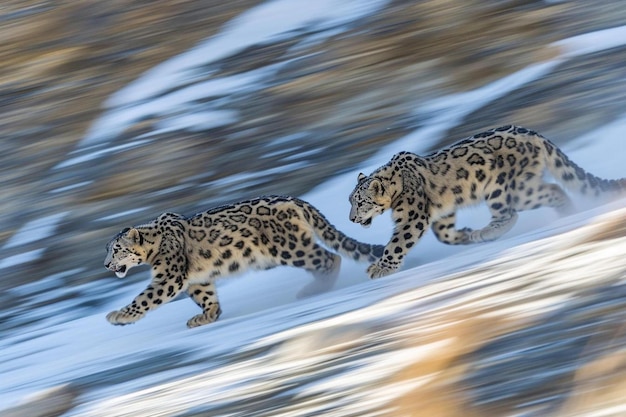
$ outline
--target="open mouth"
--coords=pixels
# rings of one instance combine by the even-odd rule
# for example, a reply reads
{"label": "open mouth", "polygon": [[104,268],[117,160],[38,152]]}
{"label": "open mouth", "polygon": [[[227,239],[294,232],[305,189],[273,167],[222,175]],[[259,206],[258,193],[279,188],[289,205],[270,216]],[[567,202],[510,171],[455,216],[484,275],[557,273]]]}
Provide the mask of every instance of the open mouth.
{"label": "open mouth", "polygon": [[350,217],[350,221],[361,225],[365,227],[369,227],[371,225],[372,221],[372,217],[370,217],[366,219],[359,219],[359,218],[355,216],[356,217]]}
{"label": "open mouth", "polygon": [[123,278],[125,277],[127,268],[126,265],[120,265],[122,266],[117,266],[113,269],[112,270],[116,275],[119,278]]}

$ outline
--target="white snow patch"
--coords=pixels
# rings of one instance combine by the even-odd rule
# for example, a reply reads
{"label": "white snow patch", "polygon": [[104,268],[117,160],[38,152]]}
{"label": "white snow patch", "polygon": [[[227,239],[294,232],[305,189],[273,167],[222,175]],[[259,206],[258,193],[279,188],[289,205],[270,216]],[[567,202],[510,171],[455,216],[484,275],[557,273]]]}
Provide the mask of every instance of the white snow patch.
{"label": "white snow patch", "polygon": [[625,156],[623,151],[624,147],[623,142],[619,142],[619,138],[626,132],[626,113],[611,122],[603,124],[602,126],[577,138],[567,145],[570,149],[567,153],[568,156],[587,171],[592,173],[597,176],[609,179],[614,179],[626,177],[626,171],[624,162]]}
{"label": "white snow patch", "polygon": [[161,132],[184,130],[192,131],[193,132],[211,129],[230,124],[238,121],[238,112],[231,110],[217,110],[213,111],[203,111],[191,113],[185,113],[169,117],[159,121],[158,124]]}
{"label": "white snow patch", "polygon": [[127,216],[144,211],[149,209],[149,207],[139,207],[141,208],[137,208],[117,213],[102,217],[96,220],[97,221],[107,221]]}
{"label": "white snow patch", "polygon": [[85,181],[77,183],[55,189],[49,191],[49,193],[53,194],[60,193],[89,185],[90,184],[94,182],[92,181]]}
{"label": "white snow patch", "polygon": [[295,133],[289,134],[284,136],[278,137],[274,139],[270,142],[270,144],[275,145],[281,145],[281,146],[289,143],[294,142],[299,146],[301,145],[298,141],[306,137],[307,136],[305,132],[297,132]]}
{"label": "white snow patch", "polygon": [[87,154],[72,158],[56,165],[53,169],[59,169],[67,167],[92,160],[103,156],[110,153],[114,153],[120,151],[130,149],[148,144],[153,141],[150,139],[143,139],[141,140],[135,140],[131,142],[115,146],[108,148],[95,151]]}
{"label": "white snow patch", "polygon": [[36,249],[30,251],[6,257],[0,260],[0,269],[8,268],[27,263],[32,262],[40,258],[46,249]]}
{"label": "white snow patch", "polygon": [[61,212],[30,221],[24,225],[7,241],[3,248],[6,249],[23,245],[47,238],[53,234],[59,223],[69,212]]}
{"label": "white snow patch", "polygon": [[269,42],[282,37],[287,38],[293,36],[295,31],[306,28],[312,31],[319,31],[346,24],[375,12],[386,4],[387,0],[318,0],[314,2],[303,2],[299,0],[275,0],[263,3],[243,13],[226,24],[222,32],[192,49],[169,60],[151,69],[136,81],[111,96],[105,105],[110,108],[125,106],[157,96],[178,86],[188,83],[192,80],[196,68],[234,54],[248,47]]}
{"label": "white snow patch", "polygon": [[21,285],[10,289],[9,292],[17,296],[23,296],[30,295],[34,293],[47,291],[56,292],[57,296],[59,294],[58,290],[63,287],[62,280],[65,277],[80,273],[81,272],[86,270],[86,268],[77,268],[54,274],[37,281]]}
{"label": "white snow patch", "polygon": [[552,45],[558,47],[562,51],[561,58],[571,58],[586,54],[626,45],[626,26],[619,26],[612,28],[596,31],[568,38],[553,43]]}
{"label": "white snow patch", "polygon": [[[231,76],[200,82],[201,78],[210,75],[204,67],[213,62],[238,52],[248,47],[295,36],[298,30],[325,31],[343,25],[370,14],[381,8],[388,0],[320,0],[313,2],[304,2],[297,0],[274,0],[260,5],[243,13],[228,23],[222,32],[186,52],[168,60],[146,72],[135,81],[111,96],[104,105],[109,110],[91,126],[79,146],[84,147],[105,141],[118,135],[128,126],[136,121],[155,116],[179,113],[192,105],[194,101],[228,94],[239,90],[260,88],[261,80],[270,76],[289,61]],[[188,128],[192,120],[186,120],[183,128]]]}
{"label": "white snow patch", "polygon": [[266,176],[283,173],[287,173],[291,171],[309,166],[311,164],[305,161],[300,161],[260,171],[238,174],[211,181],[205,186],[218,187],[230,186],[236,184],[254,184],[267,181]]}

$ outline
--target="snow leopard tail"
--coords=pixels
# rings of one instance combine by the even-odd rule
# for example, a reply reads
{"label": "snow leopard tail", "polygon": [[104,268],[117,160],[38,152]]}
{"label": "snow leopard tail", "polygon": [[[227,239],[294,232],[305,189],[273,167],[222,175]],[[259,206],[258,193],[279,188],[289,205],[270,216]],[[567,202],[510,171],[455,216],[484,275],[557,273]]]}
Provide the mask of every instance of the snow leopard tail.
{"label": "snow leopard tail", "polygon": [[626,196],[626,178],[616,179],[604,179],[587,172],[571,160],[555,145],[543,137],[543,141],[544,153],[548,169],[551,175],[568,189],[584,195],[597,196],[607,195],[612,196]]}
{"label": "snow leopard tail", "polygon": [[293,198],[293,201],[304,209],[304,214],[310,214],[310,218],[305,219],[312,225],[314,231],[317,236],[325,245],[341,254],[352,258],[358,261],[376,262],[383,254],[384,250],[384,245],[375,245],[361,242],[349,237],[339,230],[327,220],[325,216],[316,208],[305,201]]}

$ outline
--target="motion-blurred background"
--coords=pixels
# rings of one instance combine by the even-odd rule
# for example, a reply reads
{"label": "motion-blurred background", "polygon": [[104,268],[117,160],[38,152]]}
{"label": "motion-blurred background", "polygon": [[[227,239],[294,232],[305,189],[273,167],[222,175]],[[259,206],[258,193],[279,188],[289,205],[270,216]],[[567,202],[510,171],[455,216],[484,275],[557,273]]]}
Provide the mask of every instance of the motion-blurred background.
{"label": "motion-blurred background", "polygon": [[[340,172],[347,172],[386,143],[396,140],[437,114],[419,114],[420,104],[443,95],[471,90],[557,55],[554,41],[626,22],[626,8],[621,0],[609,0],[592,4],[585,0],[557,2],[513,0],[362,1],[344,10],[327,10],[335,22],[296,26],[292,33],[269,36],[251,26],[249,31],[235,28],[242,13],[258,5],[259,1],[113,1],[103,2],[5,1],[0,11],[2,114],[0,118],[3,199],[1,203],[0,242],[5,243],[26,223],[56,214],[57,229],[44,239],[2,248],[2,259],[26,251],[44,250],[35,262],[13,263],[3,271],[2,288],[37,280],[49,274],[80,270],[63,278],[70,285],[106,276],[100,267],[104,242],[128,222],[151,218],[166,209],[192,213],[214,204],[266,193],[299,195]],[[545,76],[475,110],[443,135],[447,143],[488,128],[513,123],[535,129],[559,144],[608,122],[623,112],[626,95],[625,47],[571,59]],[[186,69],[153,77],[149,83],[156,92],[119,105],[110,98],[152,69],[229,29],[240,30],[244,45],[223,55],[208,48],[191,57]],[[267,17],[271,26],[292,18],[279,13]],[[195,93],[213,79],[229,85]],[[181,97],[172,105],[158,101],[167,95]],[[119,121],[97,123],[114,112]],[[81,151],[93,157],[74,161]],[[102,139],[84,144],[88,135]],[[302,1],[301,11],[306,19],[307,5]],[[102,148],[84,150],[91,144]]]}
{"label": "motion-blurred background", "polygon": [[[102,291],[82,285],[101,279],[103,291],[120,286],[102,266],[105,242],[121,228],[146,221],[167,210],[190,214],[217,204],[264,194],[288,194],[300,196],[339,174],[353,172],[380,149],[447,115],[435,139],[415,137],[415,149],[429,151],[485,129],[512,123],[535,129],[561,146],[624,115],[626,99],[626,41],[624,31],[616,32],[615,46],[582,53],[571,52],[559,41],[626,24],[626,8],[623,0],[588,1],[492,0],[334,0],[264,2],[256,0],[53,1],[5,0],[0,5],[0,163],[3,197],[0,201],[0,334],[2,339],[49,314],[49,308],[37,315],[37,309],[54,305],[53,310],[70,318],[100,308],[106,301]],[[461,103],[437,100],[457,94]],[[329,199],[346,199],[350,189],[339,195],[328,195]],[[485,100],[482,88],[495,88],[503,93],[490,92]],[[129,276],[131,283],[146,279],[143,274]],[[461,104],[466,107],[458,115],[453,106]],[[28,283],[30,290],[11,291]]]}

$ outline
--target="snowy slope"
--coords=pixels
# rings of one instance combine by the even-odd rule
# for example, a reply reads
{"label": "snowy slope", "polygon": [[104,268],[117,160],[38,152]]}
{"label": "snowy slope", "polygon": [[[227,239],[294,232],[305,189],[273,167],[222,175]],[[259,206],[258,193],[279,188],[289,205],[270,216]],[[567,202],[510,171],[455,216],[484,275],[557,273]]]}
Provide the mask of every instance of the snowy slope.
{"label": "snowy slope", "polygon": [[[80,387],[79,406],[66,415],[177,415],[209,403],[232,403],[264,391],[254,384],[272,384],[260,376],[266,372],[286,373],[288,369],[308,365],[301,356],[285,363],[262,355],[245,361],[228,361],[242,352],[256,352],[307,331],[377,319],[398,317],[407,307],[392,297],[414,291],[458,271],[502,256],[509,248],[571,228],[575,220],[579,226],[608,208],[563,219],[548,210],[523,213],[514,229],[502,241],[471,247],[450,247],[437,242],[430,232],[410,254],[402,273],[373,282],[366,279],[365,266],[345,259],[338,285],[331,293],[298,301],[294,295],[311,279],[304,271],[286,268],[250,273],[218,284],[223,313],[218,323],[192,330],[185,328],[185,321],[196,313],[197,306],[185,299],[162,307],[131,327],[112,327],[104,319],[105,313],[128,303],[146,284],[135,284],[108,295],[108,302],[97,312],[75,320],[75,300],[64,306],[59,303],[31,312],[33,322],[0,340],[0,410],[26,401],[31,394],[67,383]],[[107,139],[147,113],[175,114],[178,107],[231,88],[251,88],[264,77],[262,73],[205,85],[206,89],[164,94],[169,87],[179,85],[195,68],[247,44],[241,31],[255,31],[260,38],[285,37],[306,23],[317,22],[322,37],[325,31],[374,11],[385,2],[320,0],[305,15],[305,22],[294,18],[292,1],[278,0],[261,5],[234,20],[223,32],[194,49],[160,65],[109,99],[109,111],[94,125],[81,146],[94,149],[80,158],[91,158],[98,152],[106,152]],[[431,115],[430,123],[382,150],[351,174],[341,176],[300,197],[317,206],[338,228],[352,236],[368,242],[386,242],[392,230],[389,218],[377,219],[369,230],[348,222],[349,203],[346,199],[356,180],[358,170],[369,173],[402,149],[420,153],[430,145],[423,137],[438,143],[441,134],[476,108],[550,72],[559,63],[575,56],[626,43],[623,27],[557,42],[564,54],[551,61],[529,67],[480,89],[427,102],[416,111]],[[622,118],[569,144],[565,152],[582,167],[603,178],[617,178],[625,175],[622,161],[626,158],[622,137],[626,127],[626,114]],[[41,238],[37,233],[51,234],[64,213],[59,213],[27,227],[6,245]],[[483,207],[464,211],[459,218],[460,225],[479,226],[488,222],[487,209]],[[339,380],[322,376],[310,380],[299,395],[307,396],[307,391],[326,392],[328,384],[339,388]],[[34,285],[51,289],[44,297],[55,297],[66,291],[55,287],[55,276]],[[397,369],[393,361],[376,363],[364,360],[374,373]],[[86,302],[101,295],[96,283],[82,287]],[[368,372],[352,374],[344,382],[348,391]],[[286,16],[281,25],[264,25],[266,16]],[[404,353],[418,357],[439,346],[435,345]],[[534,313],[550,310],[552,304],[540,304]],[[366,415],[364,410],[353,409],[354,415]],[[563,300],[556,297],[548,300],[557,304]],[[623,206],[623,202],[612,205],[612,210]],[[509,253],[521,255],[526,248]],[[220,114],[216,119],[237,115]],[[24,261],[4,259],[3,263]],[[72,314],[65,315],[65,309],[73,309]],[[70,157],[65,164],[78,162]],[[15,256],[38,256],[28,253]],[[376,304],[373,310],[363,309]],[[415,146],[417,136],[421,147]],[[310,415],[297,413],[280,415]]]}
{"label": "snowy slope", "polygon": [[[451,317],[459,321],[453,324],[471,329],[472,323],[458,320],[469,312],[476,321],[481,316],[495,329],[500,319],[526,323],[536,319],[553,329],[549,331],[531,327],[507,334],[517,344],[493,343],[493,353],[472,353],[482,364],[464,377],[466,387],[487,403],[528,391],[547,384],[554,375],[566,375],[579,366],[622,346],[626,335],[617,333],[608,345],[584,355],[583,350],[593,345],[582,341],[593,335],[580,334],[580,327],[589,326],[621,327],[625,316],[626,270],[621,258],[626,242],[623,236],[619,240],[594,242],[593,224],[556,237],[528,242],[529,236],[509,240],[505,246],[518,246],[505,250],[494,245],[457,257],[399,273],[393,278],[339,290],[324,298],[267,310],[260,316],[241,317],[216,328],[203,328],[192,337],[185,337],[167,324],[163,330],[175,333],[177,344],[158,342],[159,350],[177,356],[180,364],[173,369],[92,392],[87,403],[67,415],[122,416],[133,415],[334,416],[397,415],[389,405],[404,394],[434,381],[443,370],[428,371],[427,364],[454,350],[455,339],[464,344],[471,340],[463,331],[445,333]],[[426,370],[422,376],[393,384],[388,382],[411,363],[417,363]],[[611,216],[594,220],[599,226],[626,219],[626,212],[614,205]],[[116,337],[119,342],[128,339],[134,342],[152,332],[130,331]],[[546,387],[539,389],[542,402],[560,404]],[[492,257],[492,261],[472,267],[476,255]],[[492,372],[504,365],[505,379],[496,384],[498,372]],[[626,406],[618,403],[618,408],[601,415],[626,412]],[[139,346],[137,352],[154,351],[148,346]],[[536,407],[519,401],[518,405],[531,410]],[[552,357],[543,358],[546,349]],[[482,375],[481,368],[492,371]],[[526,362],[520,371],[519,362]]]}

